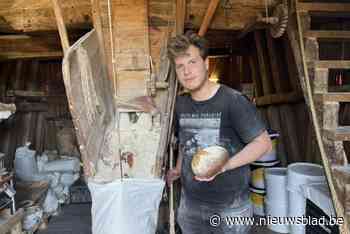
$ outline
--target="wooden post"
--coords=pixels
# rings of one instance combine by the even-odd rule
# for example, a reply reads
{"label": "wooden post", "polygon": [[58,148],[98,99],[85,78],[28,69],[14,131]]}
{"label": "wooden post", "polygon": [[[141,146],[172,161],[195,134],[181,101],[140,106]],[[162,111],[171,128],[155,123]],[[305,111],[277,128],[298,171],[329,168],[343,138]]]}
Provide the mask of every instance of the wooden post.
{"label": "wooden post", "polygon": [[205,16],[202,22],[198,35],[203,36],[204,36],[208,29],[211,22],[213,16],[220,1],[221,0],[211,0],[209,5]]}
{"label": "wooden post", "polygon": [[108,75],[110,80],[112,80],[112,65],[109,61],[108,63],[106,62],[110,60],[106,57],[106,48],[105,48],[102,24],[101,19],[101,9],[100,0],[91,0],[92,15],[93,19],[93,24],[98,36],[99,46],[100,46],[101,58],[102,58],[104,62],[102,63],[107,65]]}
{"label": "wooden post", "polygon": [[57,25],[61,41],[62,47],[65,54],[66,52],[69,47],[69,41],[67,31],[64,22],[61,8],[58,2],[58,0],[51,0],[55,14],[56,20]]}
{"label": "wooden post", "polygon": [[186,0],[177,0],[176,3],[176,33],[177,35],[185,33],[184,32],[184,27],[186,12]]}
{"label": "wooden post", "polygon": [[282,86],[280,70],[280,59],[276,50],[275,42],[269,33],[266,31],[267,44],[269,57],[270,57],[271,73],[275,89],[276,89],[276,93],[280,93],[284,91]]}
{"label": "wooden post", "polygon": [[273,88],[270,80],[269,77],[268,67],[267,62],[265,56],[264,49],[262,45],[262,39],[261,32],[257,31],[254,32],[254,36],[256,47],[258,60],[260,71],[261,76],[262,84],[264,95],[270,94],[273,93]]}
{"label": "wooden post", "polygon": [[257,97],[263,96],[263,91],[261,81],[259,78],[257,71],[257,65],[256,58],[255,54],[249,57],[249,63],[251,71],[252,79],[255,85],[256,94],[256,98]]}

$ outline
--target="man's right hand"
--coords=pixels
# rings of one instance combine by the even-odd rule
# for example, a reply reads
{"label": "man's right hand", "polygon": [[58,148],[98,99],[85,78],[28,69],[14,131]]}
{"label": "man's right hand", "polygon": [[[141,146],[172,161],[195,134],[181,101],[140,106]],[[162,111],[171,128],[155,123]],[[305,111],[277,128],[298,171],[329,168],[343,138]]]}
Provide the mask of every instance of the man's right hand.
{"label": "man's right hand", "polygon": [[166,178],[167,185],[170,186],[173,182],[174,181],[178,179],[179,177],[180,179],[180,170],[179,170],[175,168],[173,169],[168,170]]}

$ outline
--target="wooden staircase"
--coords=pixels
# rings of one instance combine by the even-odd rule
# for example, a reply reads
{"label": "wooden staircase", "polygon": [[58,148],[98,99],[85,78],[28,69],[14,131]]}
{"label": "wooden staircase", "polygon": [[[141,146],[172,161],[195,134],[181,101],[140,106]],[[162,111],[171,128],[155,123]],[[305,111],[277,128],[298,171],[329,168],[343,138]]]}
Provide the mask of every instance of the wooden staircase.
{"label": "wooden staircase", "polygon": [[[313,2],[303,2],[300,0],[296,3],[296,9],[299,16],[301,29],[304,42],[304,56],[308,71],[313,93],[313,99],[315,104],[317,117],[320,128],[325,151],[327,159],[323,160],[324,166],[330,169],[330,177],[327,178],[329,182],[334,185],[336,196],[333,195],[333,200],[337,211],[337,215],[345,217],[348,223],[350,223],[350,166],[346,157],[343,145],[343,141],[350,141],[350,126],[340,126],[338,119],[340,102],[350,102],[350,92],[329,92],[328,83],[330,69],[350,69],[350,60],[320,60],[319,53],[319,41],[329,39],[335,42],[350,41],[350,31],[345,31],[311,30],[311,17],[313,13],[319,16],[326,15],[344,15],[344,13],[350,13],[350,3],[339,3],[329,2],[325,3]],[[341,228],[341,233],[349,233],[347,224]],[[304,85],[304,92],[306,90]]]}

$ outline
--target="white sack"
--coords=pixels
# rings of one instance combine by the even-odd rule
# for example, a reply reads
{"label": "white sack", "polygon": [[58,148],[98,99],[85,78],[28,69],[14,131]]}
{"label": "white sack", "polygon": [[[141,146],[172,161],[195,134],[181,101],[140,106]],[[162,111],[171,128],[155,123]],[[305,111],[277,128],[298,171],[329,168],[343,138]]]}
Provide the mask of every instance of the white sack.
{"label": "white sack", "polygon": [[158,217],[158,210],[164,186],[164,181],[159,179],[123,179],[123,181],[119,180],[105,184],[99,184],[89,181],[88,186],[90,190],[92,199],[92,234],[133,234],[137,233],[148,234],[154,234],[156,230]]}
{"label": "white sack", "polygon": [[80,163],[79,159],[72,157],[65,157],[65,158],[48,162],[45,164],[43,170],[46,172],[79,172],[80,170]]}

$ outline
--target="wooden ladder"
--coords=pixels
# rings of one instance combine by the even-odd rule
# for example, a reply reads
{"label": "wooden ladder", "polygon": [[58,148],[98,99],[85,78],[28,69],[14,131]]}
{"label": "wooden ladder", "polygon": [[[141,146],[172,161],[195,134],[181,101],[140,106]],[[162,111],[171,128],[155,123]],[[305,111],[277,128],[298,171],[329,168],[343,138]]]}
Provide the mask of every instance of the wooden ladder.
{"label": "wooden ladder", "polygon": [[[329,162],[324,162],[325,166],[331,167],[331,179],[334,185],[337,197],[333,197],[333,201],[340,202],[341,212],[336,212],[346,218],[349,224],[350,218],[350,169],[343,145],[343,141],[350,141],[350,126],[339,126],[338,116],[340,102],[350,102],[350,92],[330,92],[328,89],[328,80],[331,69],[350,69],[350,60],[320,60],[319,55],[319,41],[323,39],[332,39],[332,41],[337,41],[350,40],[350,31],[321,31],[311,30],[311,14],[316,11],[318,15],[327,14],[341,14],[350,12],[350,3],[334,3],[302,2],[299,0],[296,4],[296,9],[300,17],[300,20],[304,42],[305,58],[310,79],[313,89],[313,98],[315,103],[318,120],[321,131],[322,139],[327,157]],[[341,233],[347,233],[350,231],[343,229]]]}

